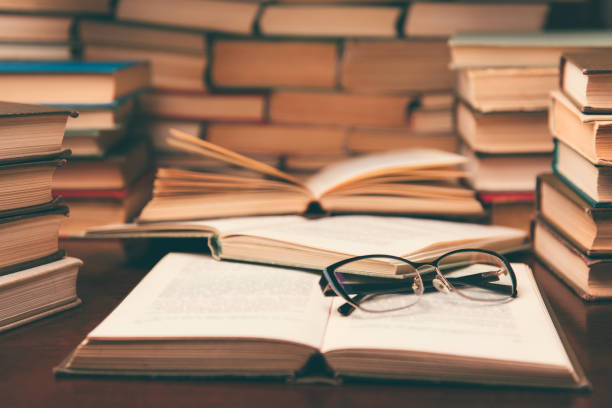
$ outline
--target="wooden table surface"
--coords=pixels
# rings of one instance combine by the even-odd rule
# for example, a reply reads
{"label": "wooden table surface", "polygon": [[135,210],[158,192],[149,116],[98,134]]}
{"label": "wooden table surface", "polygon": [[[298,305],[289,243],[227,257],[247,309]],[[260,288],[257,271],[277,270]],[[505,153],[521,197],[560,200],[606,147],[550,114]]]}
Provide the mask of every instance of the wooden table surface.
{"label": "wooden table surface", "polygon": [[157,380],[103,378],[55,378],[51,369],[65,358],[74,348],[129,292],[151,267],[157,256],[130,264],[122,263],[118,253],[93,246],[78,279],[78,292],[83,301],[82,306],[10,331],[0,335],[0,406],[9,408],[38,406],[51,407],[110,407],[203,406],[226,407],[256,406],[296,408],[301,407],[382,407],[393,406],[444,407],[449,406],[474,407],[530,406],[537,407],[612,407],[612,303],[585,304],[543,267],[530,259],[537,279],[543,287],[593,387],[590,392],[426,384],[412,383],[399,385],[358,383],[339,386],[290,384],[260,381]]}

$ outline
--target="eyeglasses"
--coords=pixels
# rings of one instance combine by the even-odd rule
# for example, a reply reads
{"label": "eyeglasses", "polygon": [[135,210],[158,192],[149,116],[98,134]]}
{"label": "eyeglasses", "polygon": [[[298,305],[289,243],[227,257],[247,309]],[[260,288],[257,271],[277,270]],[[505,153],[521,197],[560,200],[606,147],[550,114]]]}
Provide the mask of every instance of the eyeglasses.
{"label": "eyeglasses", "polygon": [[[495,252],[481,249],[461,249],[446,253],[431,262],[414,262],[394,255],[368,255],[349,258],[331,265],[324,269],[320,285],[325,296],[340,296],[347,302],[337,309],[343,315],[348,316],[356,309],[374,313],[387,312],[404,309],[417,303],[424,293],[432,292],[455,293],[468,300],[487,302],[502,302],[517,297],[517,281],[516,276],[509,262],[501,255]],[[369,276],[374,269],[391,266],[399,272],[398,279]]]}

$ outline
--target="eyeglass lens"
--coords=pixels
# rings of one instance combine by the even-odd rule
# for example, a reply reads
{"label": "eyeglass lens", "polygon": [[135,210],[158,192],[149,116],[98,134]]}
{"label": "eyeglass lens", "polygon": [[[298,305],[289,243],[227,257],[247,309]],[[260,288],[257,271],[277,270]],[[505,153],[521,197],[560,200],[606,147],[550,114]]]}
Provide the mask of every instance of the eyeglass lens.
{"label": "eyeglass lens", "polygon": [[[423,281],[418,271],[408,263],[389,259],[373,257],[363,260],[347,263],[334,272],[335,278],[345,293],[352,297],[352,303],[362,310],[370,312],[383,312],[404,309],[418,302],[424,291]],[[405,277],[404,279],[374,278],[364,277],[363,274],[371,273],[372,269],[387,267],[391,264],[398,268]]]}
{"label": "eyeglass lens", "polygon": [[[497,255],[476,251],[462,251],[445,255],[437,261],[437,271],[432,265],[424,265],[416,268],[408,263],[383,257],[372,257],[347,263],[332,272],[341,289],[352,299],[350,303],[367,312],[382,312],[400,310],[416,304],[424,292],[453,290],[464,298],[480,301],[499,301],[508,299],[512,296],[514,285],[506,263]],[[375,271],[385,271],[389,273],[395,270],[402,274],[402,279],[380,278],[364,276]]]}

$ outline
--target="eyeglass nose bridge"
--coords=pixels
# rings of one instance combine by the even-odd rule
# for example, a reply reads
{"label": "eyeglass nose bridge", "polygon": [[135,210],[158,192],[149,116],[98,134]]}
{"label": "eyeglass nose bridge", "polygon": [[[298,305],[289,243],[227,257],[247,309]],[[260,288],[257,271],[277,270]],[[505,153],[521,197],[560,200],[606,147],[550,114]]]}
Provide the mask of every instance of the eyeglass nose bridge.
{"label": "eyeglass nose bridge", "polygon": [[442,277],[439,272],[438,268],[433,265],[425,264],[426,265],[421,265],[417,268],[417,272],[420,274],[435,272],[436,276],[432,280],[432,286],[439,292],[448,294],[454,289],[447,280]]}

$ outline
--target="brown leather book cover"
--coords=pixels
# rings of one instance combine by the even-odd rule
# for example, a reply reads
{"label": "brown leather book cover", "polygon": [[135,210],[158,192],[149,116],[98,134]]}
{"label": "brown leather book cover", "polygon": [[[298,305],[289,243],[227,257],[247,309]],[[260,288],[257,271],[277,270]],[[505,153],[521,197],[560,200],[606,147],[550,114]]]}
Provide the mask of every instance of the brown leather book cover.
{"label": "brown leather book cover", "polygon": [[6,117],[22,117],[31,116],[54,115],[69,115],[73,117],[77,117],[78,113],[72,109],[26,104],[0,101],[0,119]]}

